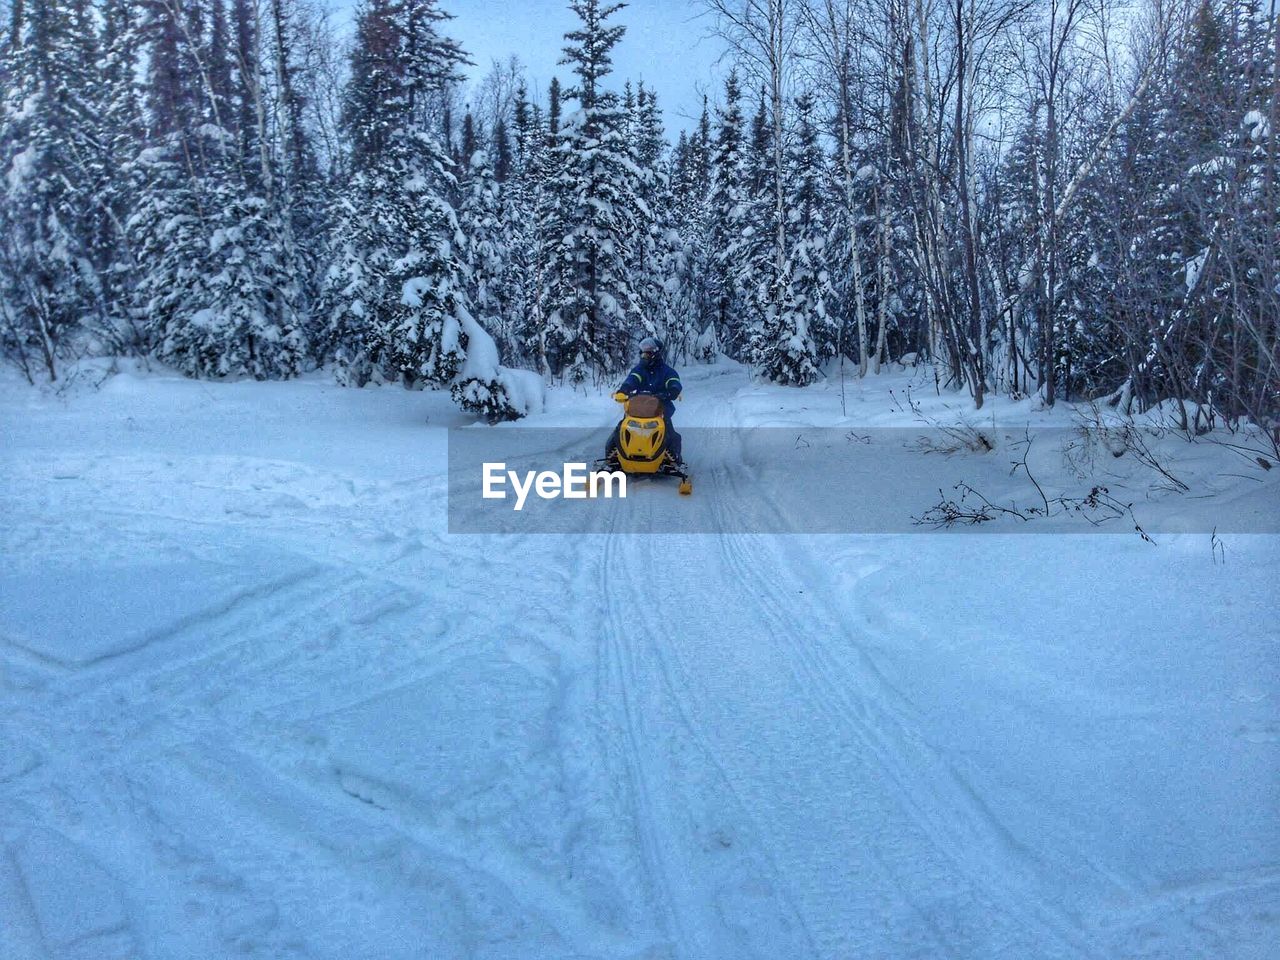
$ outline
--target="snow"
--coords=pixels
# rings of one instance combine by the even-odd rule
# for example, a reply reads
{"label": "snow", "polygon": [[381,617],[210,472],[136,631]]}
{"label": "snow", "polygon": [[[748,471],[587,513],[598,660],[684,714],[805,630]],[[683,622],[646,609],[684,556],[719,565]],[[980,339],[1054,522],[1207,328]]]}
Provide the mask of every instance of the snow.
{"label": "snow", "polygon": [[212,140],[229,143],[235,140],[234,135],[226,129],[216,124],[208,123],[199,125],[194,132],[200,136],[206,137]]}
{"label": "snow", "polygon": [[1188,171],[1188,177],[1193,177],[1198,176],[1209,177],[1217,175],[1223,172],[1227,166],[1227,162],[1226,158],[1219,156],[1198,164],[1193,165]]}
{"label": "snow", "polygon": [[1209,255],[1209,249],[1205,248],[1198,254],[1188,259],[1185,266],[1185,287],[1188,294],[1192,293],[1198,284],[1205,263]]}
{"label": "snow", "polygon": [[164,146],[158,146],[156,147],[147,147],[139,151],[138,156],[138,162],[145,165],[154,165],[164,162],[168,156],[169,148]]}
{"label": "snow", "polygon": [[466,339],[466,356],[460,372],[460,379],[478,378],[484,380],[492,380],[499,365],[499,353],[496,343],[467,310],[463,309],[459,313],[459,322]]}
{"label": "snow", "polygon": [[1260,111],[1252,110],[1247,112],[1242,121],[1242,125],[1249,129],[1249,137],[1256,142],[1260,142],[1270,135],[1270,122]]}
{"label": "snow", "polygon": [[425,296],[435,290],[435,283],[431,278],[423,277],[412,277],[402,285],[401,303],[413,309],[421,308]]}
{"label": "snow", "polygon": [[[466,309],[458,312],[458,324],[466,338],[466,355],[455,381],[471,391],[484,391],[487,396],[489,385],[496,383],[505,391],[507,400],[520,416],[542,412],[545,396],[545,387],[542,377],[531,371],[508,368],[499,363],[499,350],[493,339]],[[456,341],[456,336],[445,338],[447,347]]]}
{"label": "snow", "polygon": [[546,401],[546,389],[544,379],[534,371],[497,366],[498,380],[506,391],[508,399],[521,415],[529,415],[543,412]]}
{"label": "snow", "polygon": [[42,96],[33,93],[25,97],[16,111],[12,116],[12,122],[17,123],[23,122],[36,116],[42,104]]}
{"label": "snow", "polygon": [[217,311],[211,308],[203,308],[192,313],[190,319],[190,324],[197,329],[208,330],[215,330],[219,324],[219,317]]}
{"label": "snow", "polygon": [[11,194],[17,192],[32,177],[36,163],[39,158],[39,149],[33,144],[17,152],[13,157],[10,168],[7,173],[7,181],[8,189]]}
{"label": "snow", "polygon": [[102,866],[86,856],[84,851],[59,834],[46,829],[33,829],[14,847],[13,854],[16,871],[30,898],[44,943],[59,957],[82,957],[88,960],[126,960],[137,955],[137,947],[119,884]]}
{"label": "snow", "polygon": [[[186,621],[202,622],[250,598],[263,586],[257,566],[265,557],[225,558],[216,562],[185,559],[167,563],[131,558],[90,563],[78,558],[70,563],[42,563],[29,568],[14,564],[0,574],[0,606],[5,610],[8,642],[54,664],[83,666],[144,647],[154,638],[170,637],[181,633]],[[132,588],[138,581],[166,585],[163,592],[138,592]],[[266,581],[265,588],[275,589],[283,585],[279,577]],[[73,483],[79,479],[64,473],[56,482]]]}
{"label": "snow", "polygon": [[[1082,520],[1039,536],[1000,520],[990,532],[811,535],[624,533],[639,518],[661,532],[692,516],[709,527],[740,529],[753,513],[785,525],[811,461],[763,455],[774,432],[912,430],[921,416],[1037,436],[1039,477],[1055,488],[1078,483],[1048,438],[1076,422],[1067,404],[1045,412],[995,396],[975,415],[961,395],[936,392],[927,368],[845,382],[803,388],[770,387],[726,360],[686,368],[678,418],[696,480],[692,499],[654,483],[597,512],[589,535],[450,535],[446,515],[448,431],[508,439],[557,467],[567,452],[536,446],[546,427],[595,449],[617,415],[608,391],[548,390],[529,371],[501,371],[540,400],[526,421],[480,428],[442,391],[337,388],[324,373],[286,382],[197,383],[155,372],[84,370],[59,392],[30,390],[9,370],[0,375],[0,691],[0,957],[521,958],[960,958],[1270,958],[1280,927],[1280,724],[1274,584],[1280,536],[1207,531],[1245,498],[1275,519],[1280,471],[1255,469],[1227,448],[1153,436],[1152,448],[1192,492],[1147,491],[1156,545],[1128,530],[1096,534]],[[905,503],[947,471],[975,479],[1007,475],[1011,449],[944,456],[875,444],[869,472],[841,495],[852,510]],[[702,429],[734,439],[713,455],[690,440]],[[1128,453],[1103,458],[1132,485],[1141,477]]]}

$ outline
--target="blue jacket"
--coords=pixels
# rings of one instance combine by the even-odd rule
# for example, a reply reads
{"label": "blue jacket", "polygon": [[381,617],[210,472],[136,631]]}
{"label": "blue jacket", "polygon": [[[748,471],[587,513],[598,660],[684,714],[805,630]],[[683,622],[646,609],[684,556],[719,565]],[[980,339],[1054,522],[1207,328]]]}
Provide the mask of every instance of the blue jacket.
{"label": "blue jacket", "polygon": [[674,412],[674,400],[682,391],[682,385],[677,372],[663,361],[656,360],[651,363],[641,360],[632,370],[619,388],[619,391],[627,394],[646,393],[656,396],[664,401],[664,413],[669,420]]}

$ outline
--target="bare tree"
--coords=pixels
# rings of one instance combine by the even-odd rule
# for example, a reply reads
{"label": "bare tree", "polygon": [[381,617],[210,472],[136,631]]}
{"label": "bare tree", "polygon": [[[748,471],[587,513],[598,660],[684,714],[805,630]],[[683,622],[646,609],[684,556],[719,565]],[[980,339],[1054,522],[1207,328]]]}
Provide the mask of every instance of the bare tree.
{"label": "bare tree", "polygon": [[861,0],[803,0],[799,6],[799,21],[805,33],[806,44],[804,55],[815,66],[820,86],[834,104],[836,113],[840,171],[847,228],[858,341],[859,375],[865,376],[868,369],[868,332],[863,275],[863,257],[859,232],[859,212],[854,189],[857,168],[854,157],[853,130],[855,103],[855,87],[865,83],[864,53],[866,46],[858,26],[865,14]]}
{"label": "bare tree", "polygon": [[773,187],[775,230],[773,258],[776,279],[785,273],[787,259],[785,162],[785,110],[796,60],[800,0],[702,0],[714,17],[717,31],[738,57],[746,74],[759,81],[768,92],[772,127]]}
{"label": "bare tree", "polygon": [[514,109],[518,91],[525,76],[525,68],[519,57],[513,55],[504,60],[493,60],[489,71],[468,95],[470,109],[481,130],[489,133],[502,121],[509,129],[514,123]]}

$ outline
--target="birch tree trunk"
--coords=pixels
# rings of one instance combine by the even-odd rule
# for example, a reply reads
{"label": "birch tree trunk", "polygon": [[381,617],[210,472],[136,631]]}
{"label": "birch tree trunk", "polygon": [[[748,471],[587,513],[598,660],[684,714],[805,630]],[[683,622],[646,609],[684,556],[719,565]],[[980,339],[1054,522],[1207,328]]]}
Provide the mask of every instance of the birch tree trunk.
{"label": "birch tree trunk", "polygon": [[874,358],[874,373],[879,376],[884,358],[887,334],[887,308],[889,295],[888,286],[889,274],[888,270],[890,249],[890,220],[887,187],[881,184],[878,194],[880,237],[878,273],[878,289],[879,295],[877,325],[877,343]]}
{"label": "birch tree trunk", "polygon": [[858,232],[858,220],[853,186],[854,175],[848,114],[849,104],[846,79],[841,84],[845,89],[841,107],[841,140],[844,193],[851,262],[853,275],[852,280],[859,349],[859,377],[865,377],[868,369],[868,337],[863,280],[862,260]]}
{"label": "birch tree trunk", "polygon": [[974,338],[982,328],[980,297],[978,283],[975,230],[970,189],[970,121],[967,109],[971,104],[971,80],[974,27],[972,5],[966,10],[965,0],[954,0],[957,89],[955,96],[954,138],[958,169],[958,182],[964,255],[966,314],[961,342],[963,351],[962,362],[970,382],[970,387],[977,409],[983,406],[985,382],[982,360],[985,343],[981,337],[976,344]]}

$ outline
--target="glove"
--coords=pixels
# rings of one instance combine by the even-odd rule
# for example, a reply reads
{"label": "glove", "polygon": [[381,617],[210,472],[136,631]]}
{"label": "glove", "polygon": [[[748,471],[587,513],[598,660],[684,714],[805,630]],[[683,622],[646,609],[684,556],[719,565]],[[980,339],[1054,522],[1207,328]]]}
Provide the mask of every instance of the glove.
{"label": "glove", "polygon": [[624,402],[629,399],[629,395],[622,391],[618,391],[613,395],[613,399],[618,402]]}

